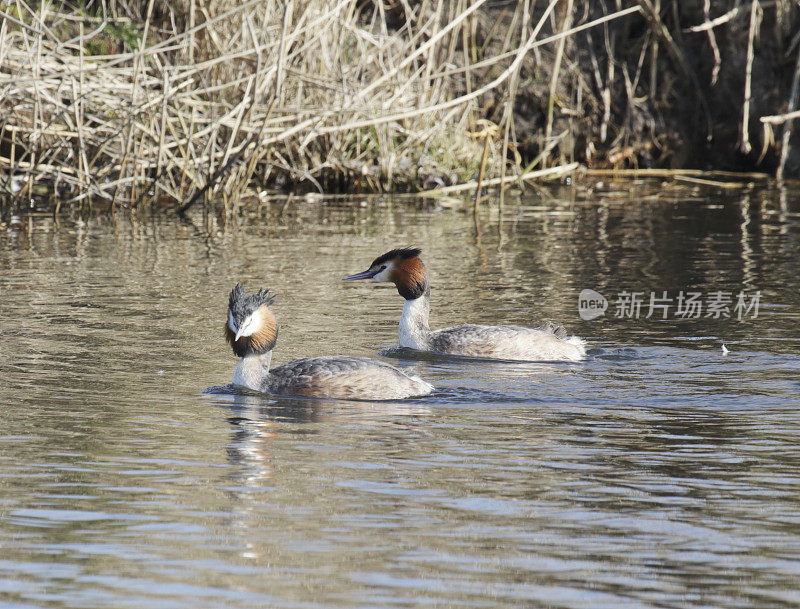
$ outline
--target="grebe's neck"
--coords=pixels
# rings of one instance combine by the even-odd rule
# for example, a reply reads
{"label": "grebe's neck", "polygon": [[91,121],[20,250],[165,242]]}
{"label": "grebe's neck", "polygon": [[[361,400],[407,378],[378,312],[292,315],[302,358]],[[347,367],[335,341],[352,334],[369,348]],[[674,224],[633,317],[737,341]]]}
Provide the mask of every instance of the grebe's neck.
{"label": "grebe's neck", "polygon": [[232,383],[233,385],[247,388],[256,391],[261,391],[264,381],[269,377],[269,368],[273,351],[269,350],[262,354],[251,354],[247,355],[241,359],[235,370]]}
{"label": "grebe's neck", "polygon": [[426,289],[423,295],[417,298],[405,300],[399,326],[399,346],[420,350],[428,350],[430,342],[429,314],[430,304],[430,290]]}

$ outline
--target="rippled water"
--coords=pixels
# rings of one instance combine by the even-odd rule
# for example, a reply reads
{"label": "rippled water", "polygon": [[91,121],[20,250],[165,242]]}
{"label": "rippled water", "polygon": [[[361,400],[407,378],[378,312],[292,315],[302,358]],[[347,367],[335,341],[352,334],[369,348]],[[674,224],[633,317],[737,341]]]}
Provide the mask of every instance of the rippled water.
{"label": "rippled water", "polygon": [[[233,219],[116,216],[85,221],[38,218],[0,235],[0,602],[10,607],[604,607],[797,607],[800,576],[800,257],[800,199],[797,192],[762,189],[696,192],[646,184],[610,184],[589,193],[544,192],[523,200],[481,212],[477,223],[469,212],[413,199],[274,203]],[[281,333],[274,362],[312,354],[373,354],[394,344],[402,301],[391,287],[339,282],[388,248],[407,244],[423,246],[433,286],[432,324],[437,327],[465,321],[526,324],[555,319],[590,342],[592,356],[584,363],[500,363],[438,358],[393,357],[389,360],[435,383],[438,391],[429,398],[385,404],[201,395],[205,386],[229,383],[235,363],[222,338],[227,292],[237,280],[275,290]],[[645,319],[650,291],[675,296],[681,290],[761,294],[758,318]],[[588,322],[578,317],[577,294],[588,287],[610,299],[607,315]],[[617,295],[624,291],[646,294],[640,318],[616,318]]]}

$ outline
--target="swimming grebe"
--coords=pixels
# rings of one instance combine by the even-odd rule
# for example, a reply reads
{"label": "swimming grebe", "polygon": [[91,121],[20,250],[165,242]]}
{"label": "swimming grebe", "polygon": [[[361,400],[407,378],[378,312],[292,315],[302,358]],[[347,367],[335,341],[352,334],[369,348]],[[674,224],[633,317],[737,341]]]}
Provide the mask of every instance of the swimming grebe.
{"label": "swimming grebe", "polygon": [[493,326],[466,324],[435,331],[430,330],[428,321],[430,288],[424,265],[419,257],[421,250],[414,248],[401,248],[392,250],[375,259],[367,271],[346,277],[344,281],[368,279],[377,282],[393,282],[405,300],[399,326],[399,343],[401,347],[436,353],[486,358],[529,361],[544,360],[581,360],[585,355],[585,343],[578,337],[569,337],[562,326],[548,322],[533,328],[517,326]]}
{"label": "swimming grebe", "polygon": [[225,335],[235,354],[241,358],[233,377],[233,385],[275,395],[341,399],[388,400],[427,395],[433,391],[433,387],[420,379],[406,374],[391,365],[364,357],[328,356],[301,358],[270,369],[270,362],[277,339],[278,327],[276,319],[269,307],[275,300],[268,289],[249,294],[238,283],[229,295],[228,319],[225,325]]}

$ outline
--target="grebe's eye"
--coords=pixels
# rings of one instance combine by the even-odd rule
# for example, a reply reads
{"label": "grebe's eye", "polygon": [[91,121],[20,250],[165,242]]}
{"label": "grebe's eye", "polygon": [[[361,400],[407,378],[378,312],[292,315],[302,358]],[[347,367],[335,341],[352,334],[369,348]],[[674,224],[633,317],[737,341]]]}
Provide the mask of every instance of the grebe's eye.
{"label": "grebe's eye", "polygon": [[379,271],[380,272],[386,269],[386,265],[382,265]]}

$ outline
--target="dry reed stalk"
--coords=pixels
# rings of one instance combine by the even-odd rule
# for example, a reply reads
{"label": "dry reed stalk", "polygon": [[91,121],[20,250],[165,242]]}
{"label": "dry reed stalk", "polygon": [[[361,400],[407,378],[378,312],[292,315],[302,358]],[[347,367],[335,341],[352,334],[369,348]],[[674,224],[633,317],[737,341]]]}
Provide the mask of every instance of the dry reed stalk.
{"label": "dry reed stalk", "polygon": [[[772,125],[782,124],[786,122],[800,117],[800,110],[793,110],[793,111],[778,115],[769,115],[760,117],[760,122]],[[797,65],[800,65],[800,57],[799,55]],[[800,68],[798,68],[795,73],[800,72]],[[793,86],[793,90],[797,89]]]}
{"label": "dry reed stalk", "polygon": [[673,178],[677,176],[707,176],[711,177],[718,176],[741,178],[766,180],[770,178],[769,174],[758,172],[735,172],[715,170],[711,171],[691,169],[586,169],[583,173],[588,176],[605,177],[666,177]]}
{"label": "dry reed stalk", "polygon": [[781,117],[786,123],[783,131],[780,156],[779,165],[776,174],[777,180],[782,180],[790,148],[790,143],[794,118],[800,115],[800,111],[796,111],[798,104],[798,97],[800,93],[800,46],[799,48],[790,93],[788,108],[788,112]]}
{"label": "dry reed stalk", "polygon": [[678,175],[674,177],[675,181],[714,187],[724,189],[736,189],[747,188],[753,184],[749,182],[736,182],[713,180],[703,178],[699,178],[688,176]]}
{"label": "dry reed stalk", "polygon": [[[503,119],[504,131],[503,142],[501,152],[501,163],[500,183],[499,204],[501,211],[504,203],[505,188],[504,187],[506,175],[508,151],[511,125],[513,121],[514,111],[513,109],[516,96],[520,70],[518,69],[511,76],[507,93]],[[528,1],[524,0],[522,3],[522,16],[520,36],[520,42],[524,37],[524,33],[528,28],[530,23],[533,7],[535,0]],[[520,169],[517,162],[517,169]]]}
{"label": "dry reed stalk", "polygon": [[[557,45],[553,71],[551,76],[547,110],[547,116],[544,134],[544,141],[547,142],[551,136],[553,121],[553,114],[555,106],[555,100],[561,66],[563,59],[566,37],[559,40]],[[560,3],[563,8],[562,14],[561,31],[566,31],[570,29],[573,9],[573,0],[564,0]],[[559,0],[553,0],[555,4]]]}
{"label": "dry reed stalk", "polygon": [[[684,28],[682,32],[699,32],[708,31],[727,23],[728,23],[744,12],[751,10],[755,2],[747,4],[738,5],[728,11],[724,14],[714,19],[708,19],[700,25]],[[772,7],[776,5],[776,1],[768,1],[764,2],[759,2],[762,8]]]}
{"label": "dry reed stalk", "polygon": [[[498,177],[483,181],[483,187],[502,185],[517,181],[525,181],[539,179],[552,179],[569,174],[577,170],[580,166],[578,162],[574,162],[569,164],[533,171],[517,176],[508,176],[502,179]],[[465,183],[433,189],[420,194],[426,196],[434,196],[469,191],[476,187],[477,182],[473,180]]]}
{"label": "dry reed stalk", "polygon": [[754,44],[757,31],[760,24],[760,6],[758,1],[754,1],[751,6],[747,53],[745,75],[744,97],[740,148],[746,155],[750,152],[752,148],[749,137],[749,122],[751,95],[752,67],[754,58]]}
{"label": "dry reed stalk", "polygon": [[[713,28],[708,28],[706,31],[714,57],[714,64],[711,76],[711,86],[713,86],[717,83],[722,61],[720,50],[716,40]],[[710,22],[710,16],[711,0],[704,0],[703,7],[703,11],[706,22]]]}
{"label": "dry reed stalk", "polygon": [[490,138],[491,140],[491,134],[488,129],[486,129],[483,138],[483,150],[482,152],[478,177],[475,189],[474,200],[474,209],[477,210],[479,204],[481,193],[482,184],[484,177],[489,148]]}

